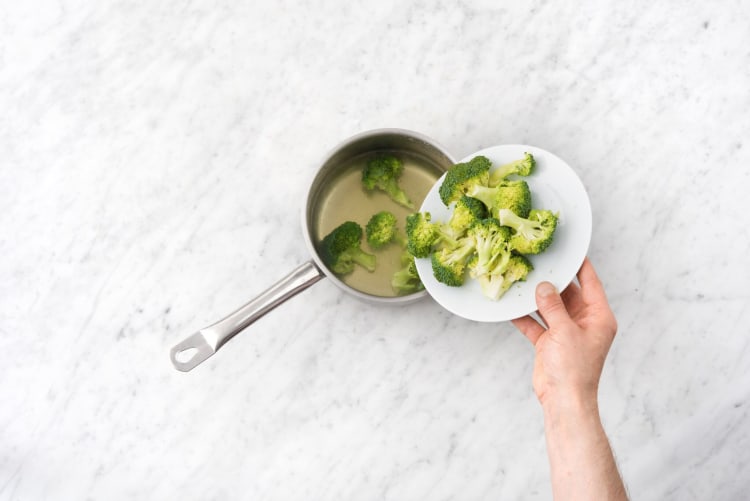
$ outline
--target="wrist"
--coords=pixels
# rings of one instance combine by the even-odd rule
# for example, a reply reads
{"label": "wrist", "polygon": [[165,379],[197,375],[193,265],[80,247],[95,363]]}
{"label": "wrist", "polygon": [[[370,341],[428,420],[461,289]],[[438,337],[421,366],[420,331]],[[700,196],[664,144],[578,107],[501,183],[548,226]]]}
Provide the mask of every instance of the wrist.
{"label": "wrist", "polygon": [[595,389],[591,391],[559,391],[546,395],[541,401],[542,408],[546,419],[556,420],[568,418],[578,420],[587,420],[591,418],[599,419],[599,413],[597,392]]}

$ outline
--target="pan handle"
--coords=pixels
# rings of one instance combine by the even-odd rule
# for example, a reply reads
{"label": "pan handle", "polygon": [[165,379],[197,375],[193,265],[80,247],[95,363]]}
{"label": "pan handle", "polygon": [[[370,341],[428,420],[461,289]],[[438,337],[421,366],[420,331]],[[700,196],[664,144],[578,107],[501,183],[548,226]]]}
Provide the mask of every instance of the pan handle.
{"label": "pan handle", "polygon": [[224,344],[259,318],[280,304],[317,282],[325,276],[313,261],[308,261],[298,267],[289,274],[248,303],[218,322],[200,330],[176,345],[170,351],[170,357],[174,366],[178,370],[186,372],[191,370],[214,354]]}

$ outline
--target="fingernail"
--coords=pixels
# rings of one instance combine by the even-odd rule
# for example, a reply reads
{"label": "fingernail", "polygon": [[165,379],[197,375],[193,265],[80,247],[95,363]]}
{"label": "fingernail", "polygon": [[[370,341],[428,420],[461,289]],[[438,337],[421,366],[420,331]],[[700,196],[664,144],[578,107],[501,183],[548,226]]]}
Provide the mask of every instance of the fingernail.
{"label": "fingernail", "polygon": [[541,282],[537,287],[537,294],[541,297],[546,297],[552,295],[556,293],[556,289],[551,283],[547,282]]}

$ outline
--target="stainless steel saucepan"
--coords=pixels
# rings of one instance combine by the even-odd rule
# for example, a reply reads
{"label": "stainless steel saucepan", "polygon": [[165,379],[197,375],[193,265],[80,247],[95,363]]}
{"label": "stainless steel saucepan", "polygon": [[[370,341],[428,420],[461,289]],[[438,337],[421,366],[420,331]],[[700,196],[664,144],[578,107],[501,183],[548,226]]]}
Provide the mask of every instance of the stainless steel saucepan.
{"label": "stainless steel saucepan", "polygon": [[442,172],[447,170],[456,162],[449,153],[429,138],[416,132],[400,129],[377,129],[358,134],[340,143],[322,161],[309,189],[303,212],[302,224],[304,240],[313,259],[304,263],[251,301],[216,323],[200,330],[173,347],[170,352],[171,360],[175,368],[181,371],[189,371],[210,357],[229,340],[272,309],[309,287],[326,276],[346,292],[362,300],[373,303],[400,305],[422,299],[427,293],[423,291],[396,297],[385,297],[364,293],[346,284],[326,268],[318,253],[314,225],[320,209],[319,204],[320,198],[332,181],[358,156],[379,151],[401,152],[421,158]]}

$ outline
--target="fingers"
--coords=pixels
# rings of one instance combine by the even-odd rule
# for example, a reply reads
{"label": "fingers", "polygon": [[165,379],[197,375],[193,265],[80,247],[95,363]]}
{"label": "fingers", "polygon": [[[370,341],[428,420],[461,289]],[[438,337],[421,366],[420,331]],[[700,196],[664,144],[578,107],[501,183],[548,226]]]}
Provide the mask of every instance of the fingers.
{"label": "fingers", "polygon": [[587,256],[583,262],[581,267],[577,275],[581,290],[583,299],[587,303],[591,304],[598,303],[607,302],[606,295],[602,284],[590,260]]}
{"label": "fingers", "polygon": [[561,296],[550,282],[541,282],[536,289],[536,300],[539,313],[547,325],[552,329],[557,325],[570,322],[570,317]]}
{"label": "fingers", "polygon": [[535,346],[540,336],[544,333],[545,329],[535,319],[528,315],[523,317],[512,320],[513,325]]}
{"label": "fingers", "polygon": [[589,259],[585,258],[581,268],[578,273],[578,278],[581,285],[581,289],[583,300],[586,304],[592,306],[597,313],[596,318],[600,325],[606,327],[613,337],[617,330],[617,321],[608,302],[604,288]]}
{"label": "fingers", "polygon": [[[570,311],[574,312],[584,307],[581,290],[577,284],[571,283],[560,295],[552,284],[548,282],[541,282],[536,289],[536,300],[538,312],[545,324],[551,328],[562,323],[566,323],[571,321]],[[527,315],[523,317],[512,320],[515,327],[528,338],[531,343],[535,345],[540,337],[547,329],[531,316]]]}
{"label": "fingers", "polygon": [[562,299],[570,316],[574,316],[574,313],[582,309],[585,305],[582,298],[580,288],[576,283],[572,282],[562,291],[561,295]]}

